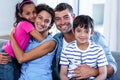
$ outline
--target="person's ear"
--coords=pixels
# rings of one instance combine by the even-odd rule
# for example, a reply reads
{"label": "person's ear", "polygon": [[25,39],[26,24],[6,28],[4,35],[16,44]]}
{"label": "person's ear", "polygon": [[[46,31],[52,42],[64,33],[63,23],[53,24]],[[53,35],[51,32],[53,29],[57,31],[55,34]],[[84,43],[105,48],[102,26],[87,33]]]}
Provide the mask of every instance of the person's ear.
{"label": "person's ear", "polygon": [[94,31],[92,31],[91,34],[92,37],[94,35]]}
{"label": "person's ear", "polygon": [[19,11],[18,15],[21,17],[22,17],[21,13]]}
{"label": "person's ear", "polygon": [[52,29],[51,28],[53,25],[54,24],[50,24],[48,27],[48,29]]}
{"label": "person's ear", "polygon": [[76,16],[73,12],[72,16],[73,20],[74,20]]}

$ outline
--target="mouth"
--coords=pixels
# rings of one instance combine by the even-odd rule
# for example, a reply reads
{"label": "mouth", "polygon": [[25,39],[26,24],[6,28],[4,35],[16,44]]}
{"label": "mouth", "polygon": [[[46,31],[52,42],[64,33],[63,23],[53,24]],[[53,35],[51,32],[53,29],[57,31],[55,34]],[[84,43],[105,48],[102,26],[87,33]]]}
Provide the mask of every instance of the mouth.
{"label": "mouth", "polygon": [[58,26],[63,30],[64,30],[68,27],[65,25],[61,25],[63,26]]}

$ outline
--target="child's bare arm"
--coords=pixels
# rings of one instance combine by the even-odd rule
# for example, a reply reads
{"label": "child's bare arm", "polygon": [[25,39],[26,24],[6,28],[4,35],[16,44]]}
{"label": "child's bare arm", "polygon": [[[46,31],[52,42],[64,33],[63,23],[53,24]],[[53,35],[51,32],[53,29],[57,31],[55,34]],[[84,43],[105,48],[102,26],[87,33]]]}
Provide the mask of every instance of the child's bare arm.
{"label": "child's bare arm", "polygon": [[105,65],[104,67],[100,67],[99,70],[99,74],[96,78],[95,80],[105,80],[107,76],[107,69]]}
{"label": "child's bare arm", "polygon": [[68,67],[69,66],[62,66],[61,64],[60,75],[60,79],[63,80],[69,80],[67,76],[67,73],[68,69],[67,71]]}
{"label": "child's bare arm", "polygon": [[39,41],[41,41],[45,39],[46,38],[42,36],[38,31],[34,29],[34,31],[33,29],[30,33],[31,36]]}

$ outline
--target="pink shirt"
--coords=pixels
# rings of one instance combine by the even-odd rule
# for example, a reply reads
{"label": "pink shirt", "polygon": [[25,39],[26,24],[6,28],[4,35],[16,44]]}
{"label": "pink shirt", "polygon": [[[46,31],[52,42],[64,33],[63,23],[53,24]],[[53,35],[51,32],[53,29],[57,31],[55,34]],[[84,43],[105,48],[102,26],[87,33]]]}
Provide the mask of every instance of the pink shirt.
{"label": "pink shirt", "polygon": [[[21,49],[24,51],[26,48],[30,39],[30,35],[29,32],[33,30],[34,30],[34,26],[29,22],[25,21],[20,21],[22,22],[19,22],[15,29],[15,32],[14,37],[16,40]],[[7,52],[10,56],[15,57],[12,47],[10,39],[9,41],[4,44],[3,48],[5,51],[6,52]]]}

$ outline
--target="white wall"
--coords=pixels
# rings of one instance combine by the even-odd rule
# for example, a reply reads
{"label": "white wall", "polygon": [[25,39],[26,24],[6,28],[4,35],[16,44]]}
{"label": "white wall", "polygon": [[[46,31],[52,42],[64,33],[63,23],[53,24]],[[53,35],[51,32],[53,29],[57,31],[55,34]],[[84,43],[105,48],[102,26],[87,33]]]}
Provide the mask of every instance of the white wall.
{"label": "white wall", "polygon": [[5,35],[9,34],[11,27],[13,27],[14,20],[15,6],[18,1],[19,0],[1,0],[0,5],[0,11],[1,9],[0,14],[0,37],[1,35]]}
{"label": "white wall", "polygon": [[117,50],[119,50],[120,52],[120,0],[118,0],[117,4],[118,10],[117,14],[118,12],[117,24],[118,22],[117,27],[117,38],[118,36],[117,41]]}
{"label": "white wall", "polygon": [[120,50],[120,36],[119,32],[120,28],[120,22],[119,24],[120,20],[120,13],[119,15],[120,11],[120,7],[119,9],[120,5],[120,1],[118,0],[106,0],[105,15],[105,20],[104,18],[105,22],[104,20],[105,23],[104,28],[105,26],[105,31],[104,32],[108,42],[111,50],[113,51],[118,50]]}
{"label": "white wall", "polygon": [[[8,35],[9,34],[11,29],[13,26],[13,25],[15,18],[14,16],[15,12],[15,6],[17,3],[23,1],[21,0],[1,0],[0,3],[0,11],[1,9],[0,14],[0,36]],[[37,1],[38,0],[34,0],[35,4]]]}

